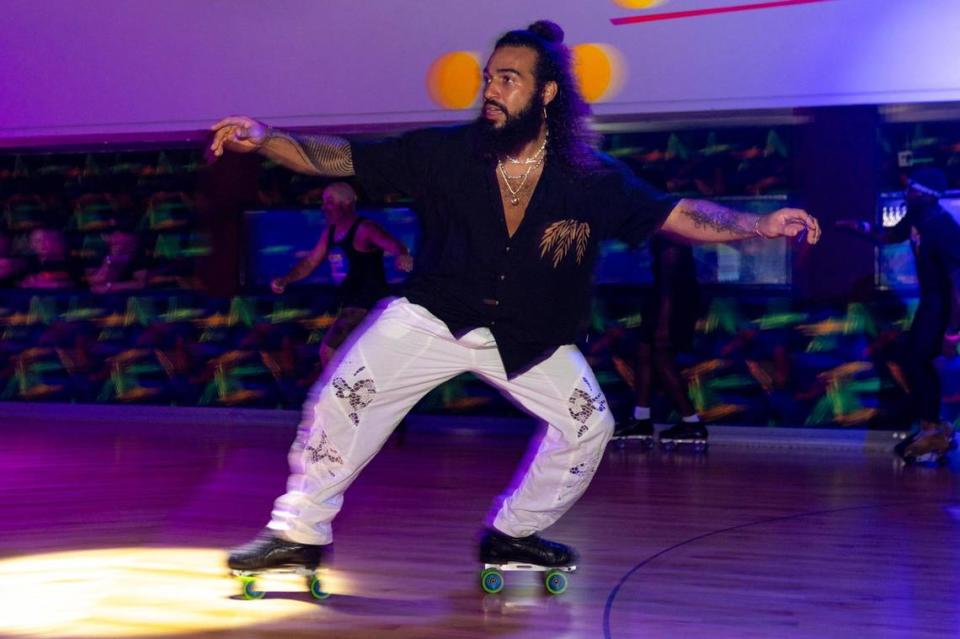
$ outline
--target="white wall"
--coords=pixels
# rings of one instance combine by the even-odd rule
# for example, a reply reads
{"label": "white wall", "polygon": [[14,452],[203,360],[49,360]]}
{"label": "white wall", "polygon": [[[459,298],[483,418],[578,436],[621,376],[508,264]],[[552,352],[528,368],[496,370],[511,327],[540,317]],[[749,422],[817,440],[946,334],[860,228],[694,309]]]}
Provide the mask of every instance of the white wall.
{"label": "white wall", "polygon": [[464,120],[474,112],[442,109],[431,101],[425,87],[426,70],[442,53],[467,49],[486,56],[496,35],[543,17],[557,21],[566,31],[568,44],[599,42],[618,48],[626,64],[625,82],[618,96],[594,106],[599,115],[813,105],[960,100],[960,0],[838,0],[615,27],[611,18],[758,3],[754,0],[664,0],[650,10],[631,10],[608,0],[0,0],[0,145],[57,143],[79,135],[94,140],[119,135],[183,134],[202,129],[223,114],[248,113],[279,125],[359,126],[392,123]]}

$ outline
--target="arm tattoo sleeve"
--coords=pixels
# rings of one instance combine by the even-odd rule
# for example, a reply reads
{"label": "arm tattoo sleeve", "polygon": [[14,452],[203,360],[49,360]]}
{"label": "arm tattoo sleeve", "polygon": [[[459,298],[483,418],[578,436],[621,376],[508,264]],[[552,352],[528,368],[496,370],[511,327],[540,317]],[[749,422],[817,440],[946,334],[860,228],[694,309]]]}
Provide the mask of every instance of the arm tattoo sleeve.
{"label": "arm tattoo sleeve", "polygon": [[753,237],[757,216],[739,212],[724,206],[705,200],[693,200],[683,199],[680,204],[682,214],[691,220],[696,228],[708,230],[730,239]]}
{"label": "arm tattoo sleeve", "polygon": [[344,177],[354,175],[354,170],[349,142],[341,137],[323,135],[309,135],[293,134],[270,128],[261,150],[268,157],[292,169],[305,173],[330,177]]}

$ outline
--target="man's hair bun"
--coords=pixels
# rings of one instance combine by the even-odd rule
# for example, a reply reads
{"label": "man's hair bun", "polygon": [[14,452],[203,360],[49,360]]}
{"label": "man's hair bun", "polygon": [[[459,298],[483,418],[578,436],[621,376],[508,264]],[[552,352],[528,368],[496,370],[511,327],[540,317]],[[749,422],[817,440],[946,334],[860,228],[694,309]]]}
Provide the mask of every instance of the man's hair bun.
{"label": "man's hair bun", "polygon": [[564,36],[564,32],[561,27],[552,21],[544,20],[540,20],[529,25],[528,30],[547,42],[555,44],[563,42]]}

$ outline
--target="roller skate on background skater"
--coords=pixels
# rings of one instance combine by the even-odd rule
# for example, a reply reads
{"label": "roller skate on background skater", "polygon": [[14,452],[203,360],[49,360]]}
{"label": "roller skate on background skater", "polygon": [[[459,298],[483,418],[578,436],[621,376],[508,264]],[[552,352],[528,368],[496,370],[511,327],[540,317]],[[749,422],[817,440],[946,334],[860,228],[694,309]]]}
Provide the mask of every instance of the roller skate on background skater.
{"label": "roller skate on background skater", "polygon": [[922,422],[919,428],[913,432],[894,447],[895,454],[908,464],[944,464],[950,451],[957,448],[954,426],[946,422]]}
{"label": "roller skate on background skater", "polygon": [[296,574],[305,577],[308,590],[314,598],[320,600],[328,598],[330,593],[323,591],[318,571],[324,561],[329,559],[330,546],[302,544],[288,541],[276,535],[273,531],[265,530],[249,543],[231,550],[227,563],[232,575],[239,579],[242,590],[241,594],[246,599],[262,599],[266,593],[256,590],[256,576],[267,572]]}
{"label": "roller skate on background skater", "polygon": [[491,594],[500,592],[504,586],[503,572],[518,571],[543,572],[545,589],[552,594],[561,594],[566,590],[568,582],[566,574],[576,571],[577,555],[573,549],[562,544],[544,539],[535,534],[525,537],[515,538],[488,528],[480,541],[479,558],[483,566],[481,574],[481,586],[484,591]]}
{"label": "roller skate on background skater", "polygon": [[645,448],[651,448],[655,440],[655,431],[653,423],[651,419],[640,419],[632,418],[623,422],[617,423],[612,439],[616,446],[621,448],[631,441],[636,441]]}
{"label": "roller skate on background skater", "polygon": [[670,451],[682,447],[689,447],[698,452],[706,452],[708,445],[708,432],[705,426],[699,420],[695,421],[683,420],[675,425],[660,432],[658,437],[661,447],[665,450]]}

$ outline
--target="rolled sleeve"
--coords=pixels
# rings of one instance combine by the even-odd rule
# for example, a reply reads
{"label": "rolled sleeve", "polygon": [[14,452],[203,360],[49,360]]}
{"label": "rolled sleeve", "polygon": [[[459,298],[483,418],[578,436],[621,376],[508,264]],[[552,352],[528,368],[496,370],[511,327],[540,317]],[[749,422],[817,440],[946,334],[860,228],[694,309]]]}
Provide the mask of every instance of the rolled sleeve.
{"label": "rolled sleeve", "polygon": [[640,244],[659,229],[676,205],[679,198],[665,194],[636,176],[626,166],[620,165],[611,178],[612,182],[607,190],[608,196],[607,205],[613,218],[611,235],[634,247]]}

